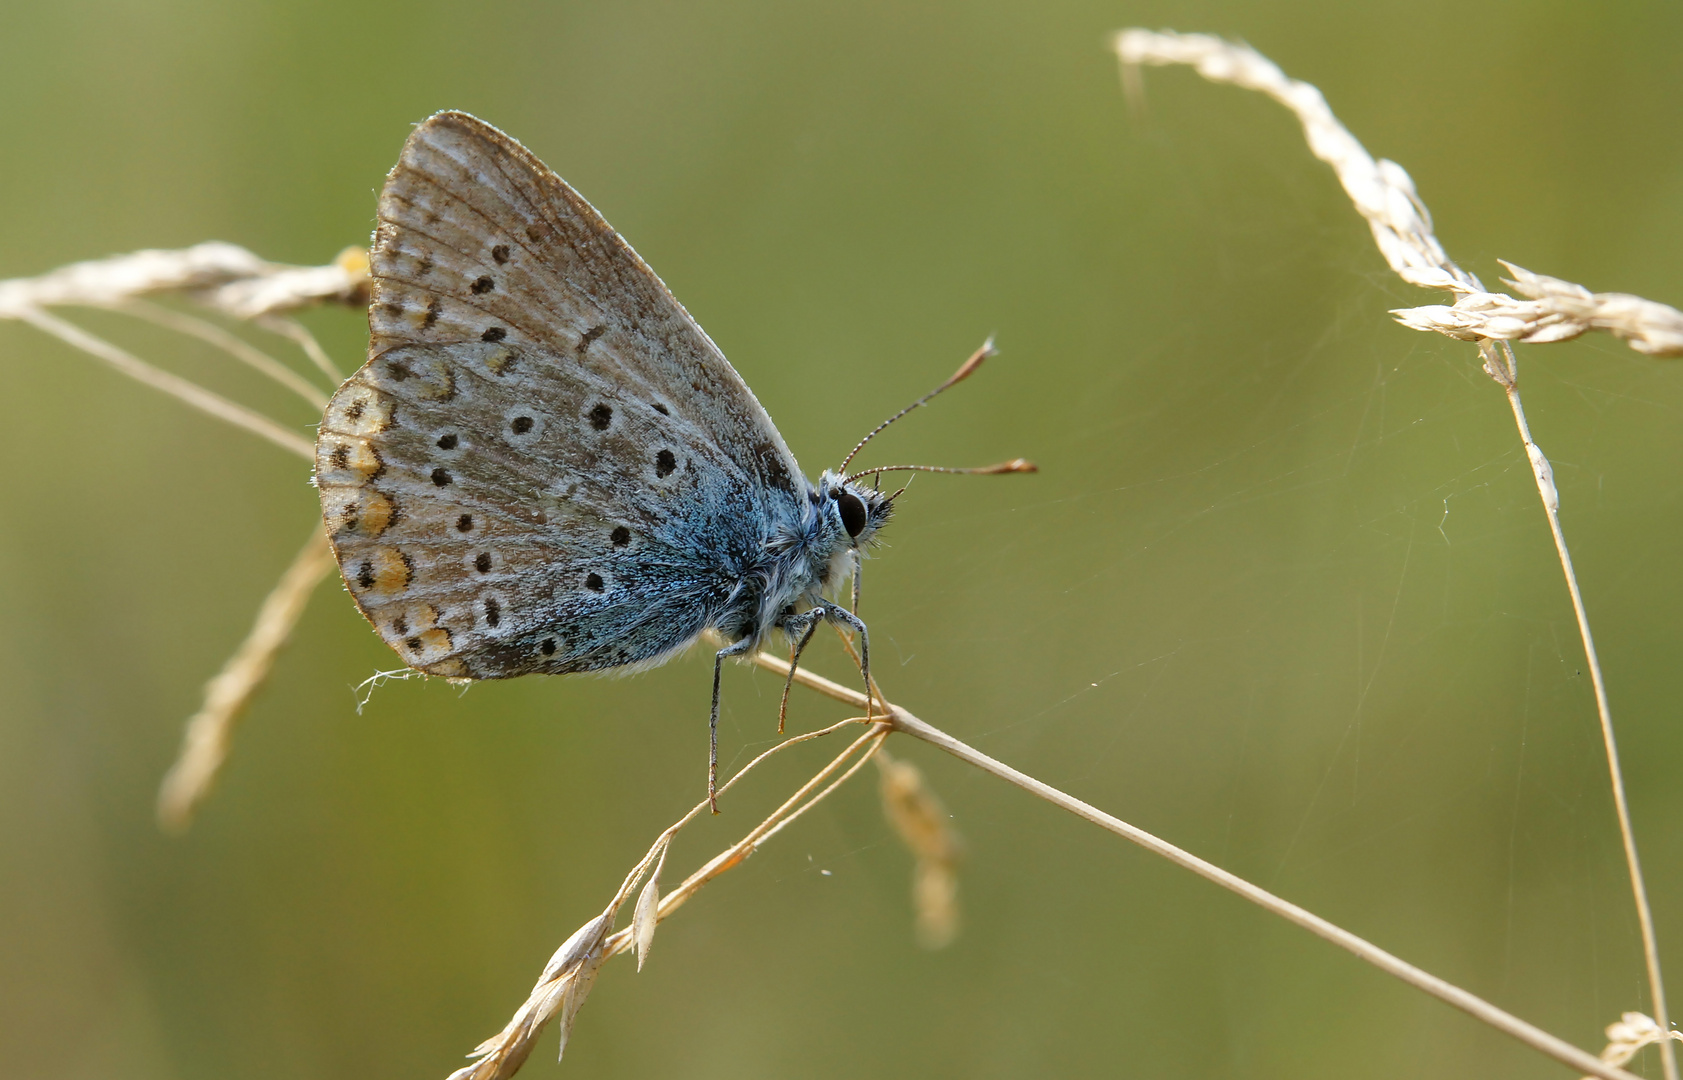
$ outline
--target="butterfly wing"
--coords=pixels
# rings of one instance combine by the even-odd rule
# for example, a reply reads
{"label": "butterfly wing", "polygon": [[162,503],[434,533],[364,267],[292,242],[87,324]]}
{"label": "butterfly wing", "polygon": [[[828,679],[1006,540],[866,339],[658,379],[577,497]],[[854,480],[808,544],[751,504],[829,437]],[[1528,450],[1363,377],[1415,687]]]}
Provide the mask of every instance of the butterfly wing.
{"label": "butterfly wing", "polygon": [[711,340],[640,257],[577,192],[514,139],[464,112],[439,112],[412,132],[382,192],[371,269],[376,285],[370,311],[371,357],[396,344],[495,341],[541,346],[612,370],[670,398],[668,405],[710,435],[740,469],[771,487],[794,490],[799,467],[763,407]]}
{"label": "butterfly wing", "polygon": [[582,198],[515,141],[464,113],[440,113],[415,129],[382,192],[374,250],[370,360],[331,401],[318,436],[317,474],[327,526],[349,590],[373,625],[410,665],[435,674],[471,678],[592,670],[659,661],[688,642],[731,603],[773,523],[798,514],[807,484],[768,416],[724,357],[642,261]]}

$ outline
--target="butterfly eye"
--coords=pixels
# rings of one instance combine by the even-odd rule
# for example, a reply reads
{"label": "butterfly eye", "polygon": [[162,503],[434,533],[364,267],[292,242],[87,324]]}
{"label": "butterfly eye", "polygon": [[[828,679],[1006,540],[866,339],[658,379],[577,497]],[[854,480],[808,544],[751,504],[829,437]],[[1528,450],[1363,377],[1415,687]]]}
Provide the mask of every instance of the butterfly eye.
{"label": "butterfly eye", "polygon": [[868,517],[865,505],[859,498],[850,492],[843,491],[837,499],[838,508],[845,528],[851,538],[857,538],[866,526]]}

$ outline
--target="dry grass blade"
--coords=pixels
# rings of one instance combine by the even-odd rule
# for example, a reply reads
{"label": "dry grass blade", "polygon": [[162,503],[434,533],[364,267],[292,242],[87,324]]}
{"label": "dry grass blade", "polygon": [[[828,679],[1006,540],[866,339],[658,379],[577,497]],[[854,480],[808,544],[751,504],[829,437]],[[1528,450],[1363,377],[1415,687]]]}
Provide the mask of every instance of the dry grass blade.
{"label": "dry grass blade", "polygon": [[660,897],[659,882],[669,845],[662,843],[660,847],[660,857],[639,894],[634,910],[633,933],[637,962],[637,971],[641,971],[647,959],[658,923],[658,912]]}
{"label": "dry grass blade", "polygon": [[326,410],[328,394],[270,356],[235,335],[208,321],[146,301],[134,300],[113,309],[161,326],[197,338],[222,350],[277,383],[294,392],[318,411]]}
{"label": "dry grass blade", "polygon": [[[69,265],[36,277],[0,281],[0,318],[26,322],[108,363],[122,373],[166,393],[196,409],[243,428],[313,462],[312,443],[273,420],[136,357],[128,351],[51,314],[45,309],[73,305],[123,310],[217,345],[295,391],[319,408],[326,403],[322,391],[237,338],[208,323],[162,309],[133,306],[142,297],[177,294],[237,319],[274,321],[292,311],[324,303],[366,304],[369,284],[366,251],[349,247],[333,263],[323,267],[299,267],[270,263],[235,245],[212,242],[177,251],[151,250]],[[280,332],[298,341],[317,366],[336,378],[333,368],[308,332],[294,325]]]}
{"label": "dry grass blade", "polygon": [[273,265],[237,245],[209,241],[184,250],[147,250],[102,259],[70,264],[38,277],[0,281],[0,318],[15,317],[26,309],[66,305],[104,306],[145,295],[212,288],[270,273]]}
{"label": "dry grass blade", "polygon": [[1605,1032],[1609,1041],[1600,1056],[1603,1061],[1613,1066],[1621,1066],[1629,1062],[1640,1050],[1649,1045],[1656,1045],[1668,1040],[1683,1041],[1683,1033],[1675,1030],[1667,1032],[1652,1018],[1640,1012],[1627,1012],[1621,1015],[1621,1019],[1607,1026]]}
{"label": "dry grass blade", "polygon": [[192,292],[192,299],[243,321],[283,315],[303,308],[329,303],[355,307],[367,306],[370,288],[368,252],[359,246],[343,249],[332,263],[314,268],[270,264],[266,272]]}
{"label": "dry grass blade", "polygon": [[323,392],[239,339],[210,324],[162,309],[133,307],[136,299],[163,294],[178,294],[236,319],[263,320],[266,327],[294,339],[323,371],[338,380],[332,365],[307,331],[294,323],[283,329],[279,318],[292,311],[325,303],[366,305],[369,285],[367,255],[361,248],[346,248],[334,262],[324,267],[298,267],[268,262],[233,244],[211,242],[176,251],[151,250],[69,265],[40,276],[0,281],[0,319],[16,319],[30,324],[110,364],[124,374],[171,395],[194,408],[246,429],[313,462],[313,444],[271,419],[157,367],[45,310],[50,307],[74,305],[119,309],[203,339],[226,350],[292,389],[319,408],[326,404]]}
{"label": "dry grass blade", "polygon": [[1460,285],[1478,287],[1477,279],[1453,264],[1435,238],[1430,218],[1405,170],[1394,162],[1374,159],[1335,117],[1316,86],[1287,77],[1278,66],[1251,48],[1210,35],[1128,29],[1117,34],[1112,45],[1123,65],[1128,86],[1139,86],[1132,72],[1137,65],[1189,65],[1211,81],[1231,84],[1264,93],[1292,111],[1301,123],[1312,154],[1331,165],[1359,213],[1368,221],[1381,252],[1393,270],[1410,283],[1447,290]]}
{"label": "dry grass blade", "polygon": [[1468,341],[1487,339],[1542,344],[1573,339],[1591,330],[1601,330],[1627,341],[1635,351],[1658,357],[1683,357],[1683,311],[1629,294],[1597,294],[1580,285],[1545,276],[1506,262],[1502,263],[1513,277],[1503,280],[1527,299],[1519,300],[1505,294],[1464,290],[1453,306],[1431,305],[1391,311],[1403,325]]}
{"label": "dry grass blade", "polygon": [[209,242],[178,250],[150,250],[68,265],[36,277],[0,281],[0,318],[19,318],[27,310],[66,305],[112,306],[134,298],[165,293],[184,294],[209,307],[243,320],[328,303],[367,304],[367,254],[356,248],[348,249],[326,267],[301,267],[270,263],[233,244]]}
{"label": "dry grass blade", "polygon": [[264,682],[280,649],[285,645],[315,588],[329,575],[335,566],[324,532],[318,527],[263,603],[250,634],[220,672],[206,684],[203,708],[187,721],[179,756],[161,784],[156,811],[161,825],[171,831],[184,831],[190,824],[195,810],[208,794],[228,754],[234,728],[256,691]]}
{"label": "dry grass blade", "polygon": [[[1609,1080],[1636,1080],[1632,1075],[1462,989],[1411,964],[1352,933],[1221,868],[978,751],[896,705],[878,700],[892,730],[918,739],[1138,845],[1351,952],[1364,961],[1460,1009],[1479,1020],[1572,1067]],[[856,708],[865,707],[865,695],[803,668],[795,672],[794,681]],[[751,658],[758,665],[785,677],[790,670],[787,661],[763,650]]]}
{"label": "dry grass blade", "polygon": [[14,316],[104,361],[123,374],[170,395],[202,412],[253,433],[313,463],[314,447],[310,441],[265,416],[201,387],[195,383],[149,364],[129,352],[43,310],[27,308],[16,312]]}
{"label": "dry grass blade", "polygon": [[480,1059],[452,1073],[449,1080],[487,1080],[512,1076],[528,1058],[538,1036],[556,1015],[563,1015],[562,1051],[576,1015],[601,963],[605,938],[612,931],[613,906],[577,929],[552,956],[527,1001],[519,1008],[503,1031],[476,1047],[469,1056]]}
{"label": "dry grass blade", "polygon": [[[1311,153],[1332,166],[1359,213],[1368,221],[1383,257],[1409,283],[1518,304],[1510,298],[1486,293],[1476,277],[1453,264],[1433,233],[1429,215],[1406,172],[1392,161],[1374,160],[1333,114],[1318,90],[1310,84],[1291,79],[1253,49],[1212,36],[1129,29],[1116,35],[1113,46],[1123,65],[1124,87],[1138,89],[1137,64],[1187,64],[1206,78],[1263,92],[1292,110],[1302,123]],[[1547,458],[1532,438],[1519,393],[1517,364],[1507,338],[1523,336],[1520,325],[1501,323],[1488,335],[1476,334],[1485,371],[1503,387],[1539,493],[1574,610],[1592,680],[1617,819],[1641,935],[1654,1014],[1661,1029],[1669,1029],[1664,984],[1655,930],[1630,817],[1605,681],[1559,515],[1560,499]],[[1504,264],[1516,276],[1508,283],[1543,304],[1533,340],[1562,340],[1569,335],[1568,313],[1590,328],[1609,329],[1644,351],[1669,355],[1683,315],[1662,305],[1616,294],[1599,297],[1578,286]],[[1660,1044],[1666,1080],[1680,1080],[1676,1057],[1668,1039]],[[1437,324],[1416,326],[1466,337]]]}
{"label": "dry grass blade", "polygon": [[1477,278],[1452,262],[1434,235],[1431,220],[1407,172],[1393,161],[1373,158],[1337,119],[1315,86],[1289,77],[1254,49],[1213,36],[1129,29],[1118,34],[1112,46],[1124,65],[1125,83],[1136,100],[1139,94],[1138,65],[1188,65],[1208,79],[1264,93],[1291,110],[1301,122],[1311,153],[1331,165],[1358,212],[1368,221],[1382,255],[1405,282],[1460,293],[1454,307],[1435,305],[1393,311],[1403,325],[1470,341],[1482,338],[1539,343],[1567,340],[1590,330],[1605,330],[1625,340],[1636,350],[1652,356],[1683,356],[1683,311],[1627,294],[1596,294],[1579,285],[1530,272],[1504,262],[1515,278],[1506,281],[1528,300],[1485,291]]}
{"label": "dry grass blade", "polygon": [[[601,964],[614,955],[636,949],[640,969],[657,923],[667,918],[710,881],[740,864],[768,839],[828,796],[869,760],[888,733],[887,724],[875,723],[738,841],[715,856],[664,897],[659,896],[657,880],[673,838],[686,825],[708,810],[711,802],[704,800],[663,832],[630,872],[605,910],[573,934],[553,955],[528,997],[501,1032],[479,1045],[469,1056],[479,1059],[452,1074],[448,1080],[505,1080],[517,1071],[550,1021],[559,1019],[563,1052],[574,1021]],[[764,761],[790,748],[864,721],[855,718],[781,741],[753,759],[718,790],[721,799]],[[611,933],[614,916],[646,874],[649,878],[639,898],[632,928]]]}
{"label": "dry grass blade", "polygon": [[346,378],[337,368],[314,336],[306,327],[290,316],[276,314],[257,317],[252,321],[264,329],[293,341],[331,382],[336,387]]}

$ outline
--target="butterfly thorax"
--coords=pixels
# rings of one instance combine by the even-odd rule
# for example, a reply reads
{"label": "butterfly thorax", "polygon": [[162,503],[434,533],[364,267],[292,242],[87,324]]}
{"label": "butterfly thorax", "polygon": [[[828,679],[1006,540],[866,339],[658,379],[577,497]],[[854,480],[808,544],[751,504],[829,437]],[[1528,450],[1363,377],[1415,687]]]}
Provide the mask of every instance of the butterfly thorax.
{"label": "butterfly thorax", "polygon": [[780,523],[766,541],[752,573],[744,578],[714,625],[732,642],[751,636],[757,641],[773,628],[782,628],[792,616],[819,603],[825,593],[837,590],[893,511],[890,499],[879,491],[849,482],[840,474],[826,470],[816,485],[804,483],[805,497],[798,516]]}

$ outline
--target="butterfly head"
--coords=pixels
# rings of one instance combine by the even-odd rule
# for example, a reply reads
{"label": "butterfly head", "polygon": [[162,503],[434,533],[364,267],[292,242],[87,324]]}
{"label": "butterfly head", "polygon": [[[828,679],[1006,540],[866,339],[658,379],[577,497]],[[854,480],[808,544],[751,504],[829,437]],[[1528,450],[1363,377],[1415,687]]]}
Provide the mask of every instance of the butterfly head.
{"label": "butterfly head", "polygon": [[820,477],[817,488],[819,514],[848,538],[847,546],[857,548],[866,547],[892,514],[892,496],[861,480],[850,480],[841,473],[827,470]]}

